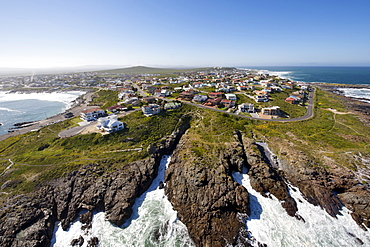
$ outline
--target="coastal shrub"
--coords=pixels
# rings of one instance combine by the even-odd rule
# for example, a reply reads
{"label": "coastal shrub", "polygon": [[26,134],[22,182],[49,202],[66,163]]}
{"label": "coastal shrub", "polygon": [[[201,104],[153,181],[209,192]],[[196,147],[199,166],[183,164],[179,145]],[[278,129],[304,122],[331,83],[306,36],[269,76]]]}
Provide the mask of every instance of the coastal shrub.
{"label": "coastal shrub", "polygon": [[49,147],[51,145],[49,144],[45,143],[47,144],[43,144],[40,146],[39,147],[37,150],[37,151],[41,151]]}
{"label": "coastal shrub", "polygon": [[90,105],[96,105],[102,107],[103,109],[107,109],[106,108],[114,105],[117,104],[118,100],[118,91],[106,90],[100,90],[96,92],[90,103]]}

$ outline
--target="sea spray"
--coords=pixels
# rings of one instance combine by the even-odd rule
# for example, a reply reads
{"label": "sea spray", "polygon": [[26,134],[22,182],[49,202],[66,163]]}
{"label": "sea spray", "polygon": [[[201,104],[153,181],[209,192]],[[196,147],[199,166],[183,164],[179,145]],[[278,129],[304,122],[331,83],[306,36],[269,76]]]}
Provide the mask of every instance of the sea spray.
{"label": "sea spray", "polygon": [[370,232],[362,230],[351,217],[350,212],[346,207],[341,210],[342,215],[338,215],[336,219],[328,215],[325,210],[311,204],[305,200],[298,188],[288,185],[290,190],[291,195],[296,201],[298,205],[298,214],[305,220],[297,220],[296,218],[288,216],[281,204],[272,194],[271,198],[265,197],[253,189],[250,183],[249,177],[245,169],[242,173],[234,172],[233,176],[235,180],[246,188],[250,194],[251,214],[246,224],[247,229],[258,242],[267,244],[267,246],[281,247],[302,246],[325,246],[329,247],[338,246],[362,246],[370,246]]}
{"label": "sea spray", "polygon": [[164,181],[164,174],[167,166],[170,161],[171,156],[164,156],[161,161],[158,171],[158,175],[153,181],[149,189],[138,198],[137,198],[133,207],[133,213],[130,219],[126,221],[121,228],[113,225],[105,219],[105,212],[94,213],[91,230],[81,230],[82,223],[78,221],[73,222],[69,230],[64,232],[57,222],[51,246],[58,247],[70,245],[71,241],[80,237],[78,236],[83,236],[85,240],[83,246],[87,246],[87,240],[93,237],[98,237],[100,246],[108,246],[112,247],[131,246],[176,247],[194,246],[194,245],[188,234],[186,226],[177,219],[177,213],[173,209],[171,204],[168,200],[164,193],[164,189],[159,188],[160,182]]}
{"label": "sea spray", "polygon": [[365,102],[370,103],[370,89],[368,88],[336,88],[344,94],[344,96],[358,99]]}

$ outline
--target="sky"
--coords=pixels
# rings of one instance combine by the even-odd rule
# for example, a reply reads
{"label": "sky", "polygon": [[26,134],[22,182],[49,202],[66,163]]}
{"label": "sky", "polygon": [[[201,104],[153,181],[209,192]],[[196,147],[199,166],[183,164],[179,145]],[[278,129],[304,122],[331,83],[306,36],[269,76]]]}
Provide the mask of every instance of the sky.
{"label": "sky", "polygon": [[370,66],[370,0],[309,0],[237,0],[227,1],[189,0],[185,1],[173,0],[6,0],[0,0],[0,67],[13,68],[30,68],[63,67],[90,65],[113,65],[119,67],[137,66],[168,67],[233,66],[324,66],[328,65],[363,66]]}

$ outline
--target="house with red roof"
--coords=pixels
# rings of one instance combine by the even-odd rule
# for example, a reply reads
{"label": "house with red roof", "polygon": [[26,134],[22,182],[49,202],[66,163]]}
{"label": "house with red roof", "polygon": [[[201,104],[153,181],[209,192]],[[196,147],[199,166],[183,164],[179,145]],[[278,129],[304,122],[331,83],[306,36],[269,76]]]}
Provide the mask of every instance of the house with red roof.
{"label": "house with red roof", "polygon": [[106,116],[106,115],[105,111],[98,107],[93,108],[89,109],[88,109],[81,111],[81,115],[80,115],[82,120],[87,121],[94,121],[99,118],[102,117]]}

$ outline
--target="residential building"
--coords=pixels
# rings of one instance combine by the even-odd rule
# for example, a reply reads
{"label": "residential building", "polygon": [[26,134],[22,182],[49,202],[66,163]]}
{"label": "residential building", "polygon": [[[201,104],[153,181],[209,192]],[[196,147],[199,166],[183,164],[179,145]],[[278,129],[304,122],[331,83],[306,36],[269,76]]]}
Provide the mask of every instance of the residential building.
{"label": "residential building", "polygon": [[106,115],[105,111],[98,107],[94,108],[88,109],[87,110],[83,110],[81,113],[81,119],[85,121],[94,121],[99,118],[102,117],[106,116]]}
{"label": "residential building", "polygon": [[243,112],[254,113],[255,111],[254,105],[249,103],[244,103],[239,105],[238,104],[238,108],[240,112]]}
{"label": "residential building", "polygon": [[107,107],[107,110],[111,112],[115,112],[120,111],[127,110],[127,108],[123,106],[119,105],[113,105],[115,106]]}
{"label": "residential building", "polygon": [[223,96],[223,93],[221,92],[212,92],[208,94],[208,97],[211,98],[218,98]]}
{"label": "residential building", "polygon": [[129,98],[123,101],[124,104],[130,104],[134,105],[134,106],[139,104],[139,100],[138,97],[133,97]]}
{"label": "residential building", "polygon": [[110,116],[102,118],[99,119],[99,125],[97,125],[97,128],[101,130],[103,130],[108,133],[111,133],[124,129],[124,123],[121,122],[116,119],[118,117],[114,115],[112,116]]}
{"label": "residential building", "polygon": [[142,101],[150,104],[155,102],[156,100],[156,98],[154,97],[146,97],[142,98]]}
{"label": "residential building", "polygon": [[205,102],[208,98],[208,96],[206,95],[195,95],[193,99],[194,102]]}
{"label": "residential building", "polygon": [[217,105],[221,102],[222,98],[211,98],[207,100],[204,104],[206,106],[215,106]]}
{"label": "residential building", "polygon": [[160,106],[157,104],[150,104],[146,106],[144,106],[142,107],[142,111],[145,116],[151,116],[157,114],[161,113],[160,112]]}
{"label": "residential building", "polygon": [[181,107],[181,103],[175,102],[168,102],[170,103],[166,103],[164,106],[164,110],[176,109],[180,107]]}
{"label": "residential building", "polygon": [[234,94],[225,94],[226,99],[229,100],[236,101],[237,99],[236,95]]}
{"label": "residential building", "polygon": [[269,100],[267,96],[261,95],[256,95],[254,98],[257,103],[262,102],[268,102],[268,100]]}
{"label": "residential building", "polygon": [[235,106],[235,101],[226,99],[222,99],[220,103],[221,104],[225,106],[226,108],[230,108]]}
{"label": "residential building", "polygon": [[185,92],[182,92],[180,93],[179,98],[185,100],[190,101],[194,98],[194,94],[191,92],[183,91]]}
{"label": "residential building", "polygon": [[292,104],[300,104],[298,103],[302,100],[298,97],[293,95],[290,95],[289,97],[285,99],[285,102]]}
{"label": "residential building", "polygon": [[261,113],[263,115],[279,116],[280,114],[280,107],[278,106],[271,106],[273,107],[262,108]]}

